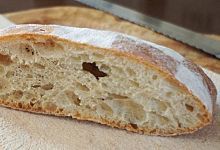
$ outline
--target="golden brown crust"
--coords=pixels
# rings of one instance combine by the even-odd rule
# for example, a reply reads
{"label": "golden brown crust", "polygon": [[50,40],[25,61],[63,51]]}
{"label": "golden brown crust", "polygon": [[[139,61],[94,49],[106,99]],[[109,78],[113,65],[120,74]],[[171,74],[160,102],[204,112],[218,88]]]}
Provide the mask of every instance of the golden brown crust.
{"label": "golden brown crust", "polygon": [[87,115],[83,115],[78,112],[74,113],[75,114],[70,114],[67,112],[63,112],[63,110],[61,109],[57,109],[53,111],[49,111],[45,109],[40,105],[39,106],[34,108],[31,104],[17,103],[11,102],[4,100],[0,99],[0,105],[5,107],[10,108],[17,110],[21,110],[22,111],[35,113],[39,114],[43,114],[59,116],[66,117],[70,117],[70,115],[73,119],[82,120],[91,121],[102,124],[110,126],[114,128],[125,129],[129,131],[141,134],[151,135],[162,136],[172,136],[184,134],[193,133],[200,129],[201,127],[201,125],[199,125],[195,128],[191,129],[189,128],[181,129],[183,128],[178,128],[174,131],[175,130],[166,131],[168,130],[154,129],[150,129],[136,128],[134,125],[130,124],[123,124],[122,122],[113,120],[108,120],[104,118],[99,118],[92,116],[88,114]]}

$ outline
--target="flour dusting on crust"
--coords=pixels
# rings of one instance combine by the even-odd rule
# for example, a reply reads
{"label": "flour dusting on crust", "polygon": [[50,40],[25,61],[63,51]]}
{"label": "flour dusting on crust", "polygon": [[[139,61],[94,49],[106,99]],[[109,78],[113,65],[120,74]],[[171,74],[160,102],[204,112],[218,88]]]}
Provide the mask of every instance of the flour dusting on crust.
{"label": "flour dusting on crust", "polygon": [[[208,87],[208,83],[204,82],[203,77],[201,73],[189,69],[185,62],[189,62],[183,58],[183,56],[172,50],[168,48],[149,42],[130,36],[123,34],[107,31],[96,30],[85,28],[80,28],[66,27],[54,25],[27,25],[24,26],[20,25],[12,27],[0,32],[0,35],[4,35],[29,33],[44,34],[58,37],[58,38],[70,40],[70,41],[90,45],[101,48],[114,49],[113,43],[118,41],[122,37],[128,39],[128,44],[130,40],[135,41],[136,45],[137,44],[149,45],[145,48],[150,49],[148,48],[153,47],[152,53],[157,56],[159,61],[163,61],[166,56],[172,58],[172,61],[170,61],[170,66],[173,61],[173,65],[170,70],[169,62],[165,69],[169,71],[172,74],[174,74],[175,78],[186,86],[188,90],[193,92],[193,94],[202,100],[209,112],[212,112],[212,102],[211,104],[212,98],[211,93]],[[135,52],[135,49],[124,50],[130,52]],[[159,50],[163,55],[156,54]],[[123,50],[123,45],[119,50]],[[149,58],[146,55],[145,58]]]}

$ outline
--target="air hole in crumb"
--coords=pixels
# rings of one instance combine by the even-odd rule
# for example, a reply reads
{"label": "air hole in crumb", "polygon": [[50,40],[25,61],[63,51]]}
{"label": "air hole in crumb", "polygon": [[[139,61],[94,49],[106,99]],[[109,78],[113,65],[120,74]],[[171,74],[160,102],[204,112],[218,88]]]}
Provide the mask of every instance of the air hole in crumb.
{"label": "air hole in crumb", "polygon": [[90,109],[92,108],[88,105],[86,105],[85,108]]}
{"label": "air hole in crumb", "polygon": [[55,103],[49,102],[44,102],[42,106],[43,106],[44,109],[50,112],[52,112],[56,111],[57,107]]}
{"label": "air hole in crumb", "polygon": [[31,74],[27,74],[26,78],[33,78],[33,75]]}
{"label": "air hole in crumb", "polygon": [[99,70],[98,65],[97,67],[95,62],[92,63],[84,62],[83,62],[82,66],[85,71],[89,72],[95,76],[98,81],[100,77],[104,77],[108,75],[106,73]]}
{"label": "air hole in crumb", "polygon": [[191,112],[193,112],[194,108],[194,107],[188,104],[185,104],[186,109]]}
{"label": "air hole in crumb", "polygon": [[42,86],[40,85],[33,85],[30,87],[34,88],[38,88]]}
{"label": "air hole in crumb", "polygon": [[20,103],[17,103],[18,107],[21,108],[22,108],[22,103],[18,102]]}
{"label": "air hole in crumb", "polygon": [[135,81],[131,80],[130,81],[131,85],[135,87],[139,87],[139,83]]}
{"label": "air hole in crumb", "polygon": [[84,85],[78,82],[76,82],[76,86],[79,90],[83,91],[87,91],[85,92],[89,91],[89,88],[85,85]]}
{"label": "air hole in crumb", "polygon": [[107,88],[107,84],[105,83],[101,83],[102,88]]}
{"label": "air hole in crumb", "polygon": [[25,48],[27,52],[30,52],[30,49],[27,47]]}
{"label": "air hole in crumb", "polygon": [[35,67],[39,69],[45,69],[45,66],[41,64],[37,63],[35,63],[34,66]]}
{"label": "air hole in crumb", "polygon": [[132,128],[137,129],[138,129],[138,128],[137,124],[130,123],[130,126],[131,124]]}
{"label": "air hole in crumb", "polygon": [[32,102],[36,102],[38,100],[36,98],[32,98],[31,101]]}
{"label": "air hole in crumb", "polygon": [[207,118],[209,116],[206,114],[204,114],[203,117]]}
{"label": "air hole in crumb", "polygon": [[[24,49],[26,53],[31,54],[31,55],[34,55],[34,50],[32,46],[27,44],[21,44],[20,47],[21,50]],[[22,51],[21,51],[22,52]]]}
{"label": "air hole in crumb", "polygon": [[7,91],[7,90],[9,87],[9,81],[5,80],[4,78],[0,78],[0,93],[3,92]]}
{"label": "air hole in crumb", "polygon": [[13,99],[18,100],[20,100],[22,98],[23,94],[24,93],[20,90],[17,90],[12,93]]}
{"label": "air hole in crumb", "polygon": [[78,98],[74,100],[74,104],[78,106],[80,106],[81,100]]}
{"label": "air hole in crumb", "polygon": [[0,75],[4,73],[4,67],[0,65]]}
{"label": "air hole in crumb", "polygon": [[59,63],[59,61],[58,60],[54,60],[52,61],[53,65],[58,65]]}
{"label": "air hole in crumb", "polygon": [[172,96],[172,92],[167,92],[166,95],[167,97],[171,97]]}
{"label": "air hole in crumb", "polygon": [[152,129],[149,133],[155,133],[156,131],[156,129]]}
{"label": "air hole in crumb", "polygon": [[152,78],[154,80],[155,80],[159,77],[157,75],[153,75]]}
{"label": "air hole in crumb", "polygon": [[103,114],[103,113],[109,115],[107,116],[111,116],[113,113],[113,112],[112,108],[105,103],[100,103],[99,107],[98,105],[97,108],[97,112]]}
{"label": "air hole in crumb", "polygon": [[40,87],[45,90],[49,90],[53,89],[54,85],[50,83],[48,84],[46,84],[42,86]]}
{"label": "air hole in crumb", "polygon": [[37,48],[38,46],[38,54],[46,58],[58,58],[62,57],[64,49],[64,47],[60,44],[59,43],[61,42],[55,42],[53,38],[49,38],[47,39],[43,40],[45,41],[37,41],[34,43]]}
{"label": "air hole in crumb", "polygon": [[29,66],[27,65],[21,65],[17,68],[20,68],[24,70],[27,69],[29,69]]}
{"label": "air hole in crumb", "polygon": [[6,73],[6,77],[9,78],[13,77],[15,73],[14,71],[9,71]]}
{"label": "air hole in crumb", "polygon": [[0,64],[8,66],[9,65],[13,62],[12,61],[9,55],[6,55],[0,54]]}
{"label": "air hole in crumb", "polygon": [[121,95],[117,94],[112,93],[114,94],[109,94],[109,98],[114,99],[127,99],[129,97]]}
{"label": "air hole in crumb", "polygon": [[65,92],[65,93],[70,102],[78,106],[80,106],[81,100],[79,98],[73,91],[68,90],[66,91]]}
{"label": "air hole in crumb", "polygon": [[33,107],[34,105],[34,103],[32,102],[30,102],[30,106]]}
{"label": "air hole in crumb", "polygon": [[129,68],[127,68],[127,71],[130,76],[135,76],[136,75],[135,71]]}
{"label": "air hole in crumb", "polygon": [[63,108],[59,108],[59,112],[63,112],[65,110]]}
{"label": "air hole in crumb", "polygon": [[95,111],[96,109],[96,107],[88,105],[86,105],[86,108],[90,110],[91,111]]}

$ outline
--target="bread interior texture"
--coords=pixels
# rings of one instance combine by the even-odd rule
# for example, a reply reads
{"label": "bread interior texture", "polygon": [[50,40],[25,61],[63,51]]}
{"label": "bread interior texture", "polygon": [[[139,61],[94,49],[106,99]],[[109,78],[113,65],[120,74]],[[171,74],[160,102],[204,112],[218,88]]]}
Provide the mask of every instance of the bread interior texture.
{"label": "bread interior texture", "polygon": [[89,120],[117,127],[125,128],[132,131],[147,133],[173,133],[179,130],[192,129],[202,122],[204,114],[201,114],[197,102],[192,95],[183,92],[166,80],[166,76],[162,76],[159,72],[149,66],[141,64],[134,60],[129,59],[122,55],[117,55],[106,50],[84,46],[78,46],[75,44],[67,44],[63,41],[59,41],[48,39],[40,38],[33,41],[24,39],[19,41],[14,39],[0,43],[0,98],[3,103],[23,110],[67,116],[84,120]]}

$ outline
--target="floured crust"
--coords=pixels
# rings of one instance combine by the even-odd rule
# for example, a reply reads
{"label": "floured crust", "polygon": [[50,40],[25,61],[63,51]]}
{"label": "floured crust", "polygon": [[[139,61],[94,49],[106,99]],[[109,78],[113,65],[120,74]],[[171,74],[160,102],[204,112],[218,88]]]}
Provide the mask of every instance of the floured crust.
{"label": "floured crust", "polygon": [[[0,32],[0,40],[4,41],[14,37],[14,35],[20,35],[21,38],[28,38],[33,41],[35,35],[42,36],[42,38],[48,38],[55,39],[63,41],[74,44],[74,46],[84,47],[93,47],[98,48],[103,51],[114,53],[116,55],[121,55],[125,56],[129,59],[137,60],[138,62],[152,67],[165,77],[173,84],[177,85],[180,89],[184,91],[192,94],[198,101],[200,105],[201,111],[206,112],[207,116],[202,125],[198,125],[198,129],[189,129],[183,133],[188,133],[193,132],[206,125],[210,123],[212,119],[213,108],[216,100],[216,89],[213,83],[201,69],[196,65],[189,61],[184,59],[181,55],[167,48],[148,42],[125,35],[117,33],[105,31],[100,31],[88,29],[72,28],[68,27],[56,26],[28,25],[19,25],[7,29]],[[100,123],[107,124],[115,127],[124,128],[128,130],[138,132],[142,132],[141,129],[135,129],[130,126],[126,125],[120,125],[120,123],[112,122],[107,121],[98,119]],[[145,133],[157,135],[169,135],[169,133],[164,133],[161,131],[155,131],[151,133],[150,131],[145,131]],[[187,77],[188,78],[196,79],[196,81],[188,81],[185,77],[179,74],[182,71],[188,72]],[[32,111],[42,113],[46,112],[43,110],[34,110],[30,108],[22,107],[22,111],[23,110]],[[1,101],[2,104],[16,109],[21,109],[16,106],[13,106],[13,104],[5,104]],[[85,117],[85,120],[96,120],[91,117]],[[72,116],[78,119],[83,119],[83,117]],[[177,130],[177,134],[182,134],[183,132]],[[56,115],[66,115],[61,113],[56,113]],[[56,112],[51,112],[52,115]],[[196,88],[200,86],[199,90]],[[203,89],[202,91],[198,91],[201,89]]]}
{"label": "floured crust", "polygon": [[[189,60],[187,60],[177,54],[174,54],[177,52],[173,52],[173,54],[178,56],[175,58],[168,55],[164,55],[165,53],[160,50],[166,47],[155,47],[152,45],[147,45],[147,43],[143,43],[137,44],[135,40],[124,37],[121,37],[120,40],[113,42],[113,48],[119,49],[123,51],[128,51],[133,54],[139,56],[145,60],[150,60],[151,63],[155,66],[159,66],[162,70],[167,72],[171,74],[171,78],[175,77],[176,71],[177,73],[177,68],[180,63],[181,63],[185,64],[183,65],[190,70],[192,74],[196,74],[196,76],[200,77],[204,87],[208,90],[210,98],[213,101],[211,102],[213,106],[212,110],[214,107],[215,102],[216,104],[216,99],[217,91],[214,85],[207,75],[205,74],[201,68]],[[202,102],[204,103],[209,103],[207,99]],[[182,62],[179,61],[179,59],[183,59]],[[193,90],[188,87],[188,90]],[[153,50],[155,51],[153,53],[152,49]],[[181,83],[181,78],[180,81]],[[187,86],[186,84],[184,85]]]}

